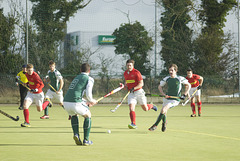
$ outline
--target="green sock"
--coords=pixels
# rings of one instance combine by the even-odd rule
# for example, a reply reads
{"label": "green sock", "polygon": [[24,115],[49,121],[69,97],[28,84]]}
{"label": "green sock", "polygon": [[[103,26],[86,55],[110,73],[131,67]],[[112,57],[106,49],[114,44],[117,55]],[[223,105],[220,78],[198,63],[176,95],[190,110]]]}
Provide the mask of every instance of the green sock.
{"label": "green sock", "polygon": [[77,134],[79,135],[79,125],[78,116],[72,116],[71,119],[71,123],[74,135]]}
{"label": "green sock", "polygon": [[158,125],[163,118],[164,116],[164,114],[160,113],[160,114],[157,119],[154,125],[158,126]]}
{"label": "green sock", "polygon": [[84,140],[89,140],[89,136],[91,128],[91,118],[85,118],[83,126],[84,132]]}
{"label": "green sock", "polygon": [[49,114],[48,109],[50,107],[47,106],[44,110],[44,114],[47,115]]}
{"label": "green sock", "polygon": [[166,123],[166,115],[164,115],[163,119],[163,123]]}

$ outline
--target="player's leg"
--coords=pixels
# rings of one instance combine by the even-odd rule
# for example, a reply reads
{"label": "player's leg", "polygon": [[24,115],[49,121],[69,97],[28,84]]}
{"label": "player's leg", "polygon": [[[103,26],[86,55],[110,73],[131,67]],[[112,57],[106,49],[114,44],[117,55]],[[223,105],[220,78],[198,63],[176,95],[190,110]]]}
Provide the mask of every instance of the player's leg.
{"label": "player's leg", "polygon": [[73,132],[73,138],[76,144],[78,145],[82,145],[82,143],[80,139],[79,132],[79,121],[77,113],[76,114],[75,109],[77,105],[76,103],[68,102],[64,102],[65,110],[69,113],[67,114],[72,116],[71,119],[71,125]]}
{"label": "player's leg", "polygon": [[201,115],[202,103],[200,98],[201,92],[199,89],[198,92],[196,94],[197,103],[198,107],[198,115],[200,118]]}
{"label": "player's leg", "polygon": [[195,102],[195,97],[191,98],[191,104],[192,114],[189,116],[193,117],[196,117],[196,113]]}
{"label": "player's leg", "polygon": [[[194,117],[196,117],[195,102],[195,97],[192,97],[191,100],[191,104],[190,105],[192,112],[193,113],[189,116]],[[197,87],[194,87],[189,90],[189,94],[190,96],[195,92],[196,88]]]}
{"label": "player's leg", "polygon": [[178,105],[179,103],[179,101],[175,100],[168,100],[164,98],[163,101],[163,106],[159,115],[156,121],[149,129],[151,131],[155,131],[153,130],[157,129],[158,124],[161,122],[162,119],[162,132],[165,132],[167,123],[167,118],[166,116],[167,112],[169,109],[174,107]]}
{"label": "player's leg", "polygon": [[129,107],[130,113],[129,114],[131,122],[132,123],[128,125],[128,128],[131,129],[136,129],[137,128],[136,123],[136,117],[135,108],[136,104],[134,103],[130,104],[129,103]]}
{"label": "player's leg", "polygon": [[136,123],[136,118],[135,107],[137,103],[137,96],[136,98],[135,93],[130,93],[128,96],[128,101],[129,109],[130,113],[129,114],[131,122],[132,123],[128,125],[128,128],[131,129],[135,129],[137,128]]}
{"label": "player's leg", "polygon": [[54,97],[55,96],[53,96],[55,92],[53,92],[49,89],[46,94],[45,97],[45,99],[42,105],[42,110],[44,110],[44,115],[39,118],[42,119],[49,119],[49,107],[52,107],[52,104],[50,100]]}
{"label": "player's leg", "polygon": [[158,110],[156,105],[152,104],[147,104],[147,96],[146,98],[145,93],[143,89],[141,89],[137,91],[136,90],[135,94],[137,98],[137,100],[141,106],[144,111],[150,111],[148,110],[153,109],[155,111],[157,111]]}
{"label": "player's leg", "polygon": [[42,107],[44,99],[44,94],[42,91],[41,93],[35,94],[34,93],[35,104],[36,102],[37,111],[40,112],[42,111]]}
{"label": "player's leg", "polygon": [[90,134],[92,121],[91,118],[91,113],[88,106],[87,107],[87,103],[83,101],[84,102],[78,103],[77,102],[78,109],[77,107],[76,112],[80,115],[84,117],[84,121],[83,126],[84,136],[83,145],[88,146],[88,145],[92,145],[93,143],[90,139],[89,141],[89,136]]}
{"label": "player's leg", "polygon": [[23,105],[23,109],[24,119],[25,119],[24,123],[21,124],[21,127],[30,127],[29,116],[29,108],[33,101],[33,97],[32,96],[33,94],[29,92],[28,92],[27,96],[25,98]]}
{"label": "player's leg", "polygon": [[23,110],[23,105],[26,94],[24,97],[25,92],[24,94],[24,89],[25,87],[23,85],[19,84],[20,98],[20,103],[19,110]]}
{"label": "player's leg", "polygon": [[83,126],[84,132],[84,139],[83,144],[86,145],[91,145],[92,143],[93,142],[89,140],[89,138],[91,127],[91,121],[92,123],[91,118],[91,114],[89,110],[88,113],[85,115],[84,116],[85,119],[84,120]]}

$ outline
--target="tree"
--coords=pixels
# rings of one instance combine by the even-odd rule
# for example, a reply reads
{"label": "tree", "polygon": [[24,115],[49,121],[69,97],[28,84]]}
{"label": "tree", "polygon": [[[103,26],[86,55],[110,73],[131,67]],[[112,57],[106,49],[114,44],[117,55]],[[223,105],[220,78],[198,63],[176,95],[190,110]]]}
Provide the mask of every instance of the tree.
{"label": "tree", "polygon": [[[57,53],[60,42],[62,41],[66,33],[64,32],[66,28],[66,24],[70,17],[74,15],[78,10],[84,8],[89,4],[91,0],[84,4],[84,0],[71,0],[73,1],[65,0],[54,0],[50,1],[42,0],[30,0],[33,4],[32,13],[31,17],[34,22],[36,26],[37,32],[37,42],[36,42],[38,49],[38,53],[37,57],[34,57],[31,61],[35,63],[37,67],[43,71],[48,71],[48,62],[50,59],[57,60]],[[34,54],[33,52],[29,54]]]}
{"label": "tree", "polygon": [[150,65],[150,61],[148,59],[148,51],[152,50],[151,47],[153,46],[153,42],[152,38],[148,36],[148,33],[142,25],[137,21],[135,23],[131,24],[132,23],[121,24],[121,25],[117,30],[116,28],[112,35],[116,36],[116,39],[114,40],[115,48],[116,46],[115,53],[118,54],[124,54],[128,55],[131,59],[135,60],[135,67],[144,75],[149,75],[151,69]]}
{"label": "tree", "polygon": [[[201,6],[203,10],[200,10],[199,19],[204,26],[201,33],[194,42],[194,60],[195,62],[193,66],[196,72],[206,75],[222,75],[226,71],[232,66],[234,60],[233,56],[234,52],[234,46],[230,43],[232,39],[228,34],[224,34],[223,29],[227,14],[236,4],[237,6],[236,0],[225,0],[221,1],[215,0],[202,0]],[[223,51],[224,47],[228,52]]]}
{"label": "tree", "polygon": [[21,68],[22,63],[23,65],[23,60],[20,54],[18,53],[12,53],[14,52],[10,49],[13,48],[16,42],[17,41],[15,37],[13,37],[15,29],[16,22],[16,18],[9,14],[10,15],[6,16],[3,13],[3,9],[0,9],[0,65],[1,63],[0,69],[0,73],[3,74],[16,74]]}
{"label": "tree", "polygon": [[162,31],[161,33],[162,39],[161,41],[162,49],[160,53],[165,63],[164,65],[165,69],[162,74],[166,74],[168,70],[168,66],[173,63],[177,64],[179,68],[179,73],[185,73],[186,69],[190,66],[191,66],[192,58],[192,31],[187,25],[190,21],[191,23],[191,18],[188,13],[190,10],[190,6],[192,5],[191,0],[160,0],[159,3],[161,3],[164,8],[164,13],[163,11],[161,19],[162,25]]}

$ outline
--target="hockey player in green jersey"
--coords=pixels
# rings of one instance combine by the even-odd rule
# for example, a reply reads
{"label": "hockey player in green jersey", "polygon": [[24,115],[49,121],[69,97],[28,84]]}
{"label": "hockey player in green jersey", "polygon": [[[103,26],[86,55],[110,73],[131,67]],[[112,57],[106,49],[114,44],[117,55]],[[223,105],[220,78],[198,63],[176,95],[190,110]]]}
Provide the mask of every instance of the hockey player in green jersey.
{"label": "hockey player in green jersey", "polygon": [[[178,68],[176,64],[171,64],[169,67],[169,76],[165,77],[164,79],[160,81],[160,85],[158,87],[159,90],[161,95],[165,96],[165,98],[163,98],[163,103],[162,108],[160,114],[157,119],[155,123],[149,128],[149,131],[153,131],[158,128],[157,127],[161,120],[162,120],[162,131],[163,133],[166,129],[166,126],[167,122],[166,117],[167,111],[171,108],[175,107],[176,106],[180,103],[180,99],[184,100],[186,96],[189,96],[189,91],[191,87],[191,86],[186,78],[177,75]],[[181,97],[182,83],[185,87],[185,90],[183,95]],[[162,87],[167,84],[167,91],[165,94]],[[178,98],[170,98],[170,96],[180,97]]]}
{"label": "hockey player in green jersey", "polygon": [[[92,93],[92,89],[94,84],[94,80],[93,78],[89,76],[90,71],[90,67],[88,63],[85,63],[81,65],[81,74],[77,75],[73,80],[70,85],[66,94],[64,98],[64,107],[68,114],[72,116],[71,119],[71,123],[73,131],[74,136],[73,137],[74,140],[77,145],[85,145],[85,146],[94,144],[93,143],[93,142],[89,140],[89,136],[91,128],[91,113],[89,109],[89,107],[94,105],[98,102],[94,99],[93,98]],[[81,140],[79,134],[79,124],[78,115],[80,115],[84,117],[83,129],[84,131],[84,136],[83,143]],[[83,99],[83,95],[86,91],[86,95],[87,101]]]}
{"label": "hockey player in green jersey", "polygon": [[50,69],[47,74],[45,78],[44,77],[44,82],[47,82],[49,86],[50,87],[45,95],[45,101],[42,106],[44,110],[44,115],[39,119],[49,119],[49,108],[47,108],[52,106],[51,99],[53,99],[53,98],[57,100],[60,106],[63,106],[63,93],[62,89],[64,84],[63,78],[61,74],[58,70],[56,70],[55,66],[55,62],[51,60],[49,62],[49,69]]}

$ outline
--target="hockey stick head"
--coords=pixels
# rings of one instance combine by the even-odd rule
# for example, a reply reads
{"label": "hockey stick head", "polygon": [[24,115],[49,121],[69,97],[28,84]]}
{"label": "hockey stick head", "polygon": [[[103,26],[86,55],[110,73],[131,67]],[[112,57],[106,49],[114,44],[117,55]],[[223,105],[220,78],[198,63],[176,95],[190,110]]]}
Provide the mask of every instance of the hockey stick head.
{"label": "hockey stick head", "polygon": [[113,114],[116,110],[113,109],[110,110]]}
{"label": "hockey stick head", "polygon": [[15,116],[17,117],[12,120],[17,121],[19,120],[19,116]]}

